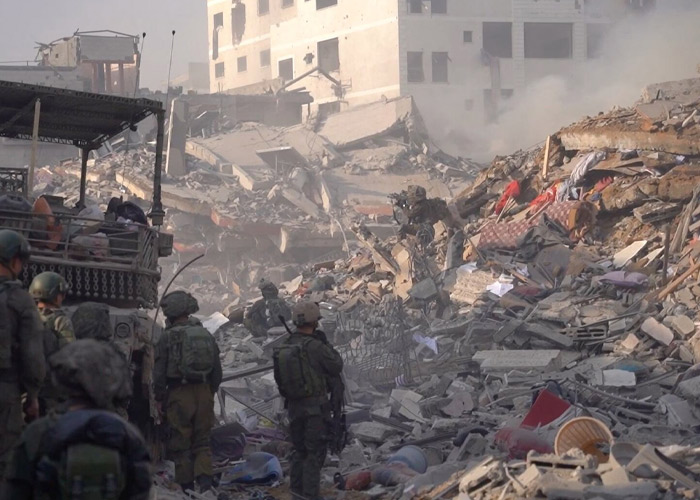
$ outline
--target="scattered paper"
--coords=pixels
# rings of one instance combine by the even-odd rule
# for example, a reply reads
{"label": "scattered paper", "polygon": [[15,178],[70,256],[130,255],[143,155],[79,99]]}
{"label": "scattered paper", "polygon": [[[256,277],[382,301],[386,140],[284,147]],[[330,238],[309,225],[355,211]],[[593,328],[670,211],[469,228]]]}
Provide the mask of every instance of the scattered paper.
{"label": "scattered paper", "polygon": [[501,297],[514,288],[514,285],[508,283],[504,283],[497,281],[485,288],[490,292],[500,297]]}
{"label": "scattered paper", "polygon": [[425,345],[429,348],[436,354],[438,354],[438,348],[436,339],[429,337],[424,337],[417,333],[413,335],[413,339],[417,342],[421,344]]}

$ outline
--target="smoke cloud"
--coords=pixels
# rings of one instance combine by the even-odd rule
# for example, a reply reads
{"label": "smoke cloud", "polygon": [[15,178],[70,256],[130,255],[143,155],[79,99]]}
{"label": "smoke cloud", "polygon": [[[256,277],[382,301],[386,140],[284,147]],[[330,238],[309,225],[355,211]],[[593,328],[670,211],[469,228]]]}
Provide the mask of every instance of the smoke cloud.
{"label": "smoke cloud", "polygon": [[581,64],[569,75],[548,76],[530,84],[505,103],[497,124],[468,127],[468,143],[444,144],[446,150],[487,162],[496,154],[508,154],[518,149],[530,147],[543,141],[547,135],[586,116],[590,116],[617,106],[629,106],[639,99],[643,87],[652,83],[697,77],[700,60],[700,3],[696,0],[658,0],[656,9],[647,13],[631,15],[612,27],[604,39],[600,57]]}

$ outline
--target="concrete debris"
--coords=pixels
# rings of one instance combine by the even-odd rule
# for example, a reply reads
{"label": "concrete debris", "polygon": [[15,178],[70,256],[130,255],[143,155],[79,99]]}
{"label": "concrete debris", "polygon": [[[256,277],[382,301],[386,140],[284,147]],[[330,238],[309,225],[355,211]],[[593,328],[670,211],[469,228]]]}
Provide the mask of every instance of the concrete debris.
{"label": "concrete debris", "polygon": [[[284,408],[271,373],[271,352],[285,336],[284,325],[270,322],[254,332],[246,324],[254,311],[271,320],[274,306],[260,298],[259,282],[264,278],[279,288],[278,307],[304,299],[320,303],[320,328],[344,358],[349,442],[344,453],[327,461],[323,483],[328,489],[347,480],[371,489],[365,494],[379,498],[509,499],[522,498],[695,498],[698,494],[697,460],[700,443],[700,342],[695,325],[700,319],[700,150],[699,101],[664,97],[669,116],[657,109],[662,91],[651,91],[640,105],[587,118],[552,135],[547,146],[498,157],[481,171],[471,162],[434,151],[411,99],[392,100],[332,115],[315,128],[243,122],[225,116],[188,139],[184,175],[171,175],[163,186],[167,228],[175,234],[176,253],[163,263],[165,284],[181,264],[204,252],[207,256],[180,275],[199,301],[219,344],[225,372],[216,412],[222,422],[239,426],[244,443],[217,462],[223,468],[254,451],[274,450],[287,468],[288,440],[280,419]],[[87,184],[91,204],[106,204],[113,197],[126,197],[145,208],[151,153],[147,144],[121,148],[94,160],[95,180]],[[43,192],[61,197],[76,190],[76,162],[69,160],[55,169],[38,169],[36,179]],[[445,208],[439,217],[417,217],[403,191],[422,192],[408,185],[425,187],[423,198]],[[562,427],[577,417],[579,442],[564,454],[554,454]],[[386,462],[405,446],[426,471]],[[600,451],[595,438],[602,428],[610,439]],[[700,93],[700,82],[681,84],[685,96],[689,85]]]}

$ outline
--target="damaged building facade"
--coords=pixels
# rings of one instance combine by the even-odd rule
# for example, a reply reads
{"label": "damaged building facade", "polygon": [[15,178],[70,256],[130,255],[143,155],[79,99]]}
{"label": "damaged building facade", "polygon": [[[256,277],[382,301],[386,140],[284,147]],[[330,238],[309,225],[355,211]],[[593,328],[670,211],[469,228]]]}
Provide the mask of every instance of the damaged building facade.
{"label": "damaged building facade", "polygon": [[464,123],[481,124],[496,120],[501,100],[507,99],[530,82],[551,74],[568,74],[580,61],[599,55],[603,37],[610,24],[632,11],[647,7],[653,2],[560,0],[399,0],[380,2],[365,0],[346,1],[338,0],[208,0],[208,21],[211,92],[247,93],[252,85],[281,78],[291,88],[304,87],[315,99],[312,110],[322,115],[334,113],[356,105],[402,96],[413,96],[430,129],[438,140],[464,128]]}

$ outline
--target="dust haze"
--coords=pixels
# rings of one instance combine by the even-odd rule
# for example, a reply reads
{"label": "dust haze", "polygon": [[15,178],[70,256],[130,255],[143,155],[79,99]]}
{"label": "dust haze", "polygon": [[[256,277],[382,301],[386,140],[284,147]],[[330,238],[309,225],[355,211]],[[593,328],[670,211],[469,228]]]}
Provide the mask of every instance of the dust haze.
{"label": "dust haze", "polygon": [[482,124],[468,126],[466,133],[469,141],[443,145],[447,150],[482,161],[490,161],[495,154],[508,154],[520,148],[528,148],[543,141],[546,136],[583,117],[609,110],[614,106],[629,106],[639,99],[642,88],[647,84],[678,79],[697,77],[700,60],[700,3],[696,0],[658,0],[656,11],[632,16],[613,26],[604,39],[600,57],[582,62],[570,76],[547,76],[516,93],[515,97],[503,104],[504,108],[497,124],[486,126]]}

